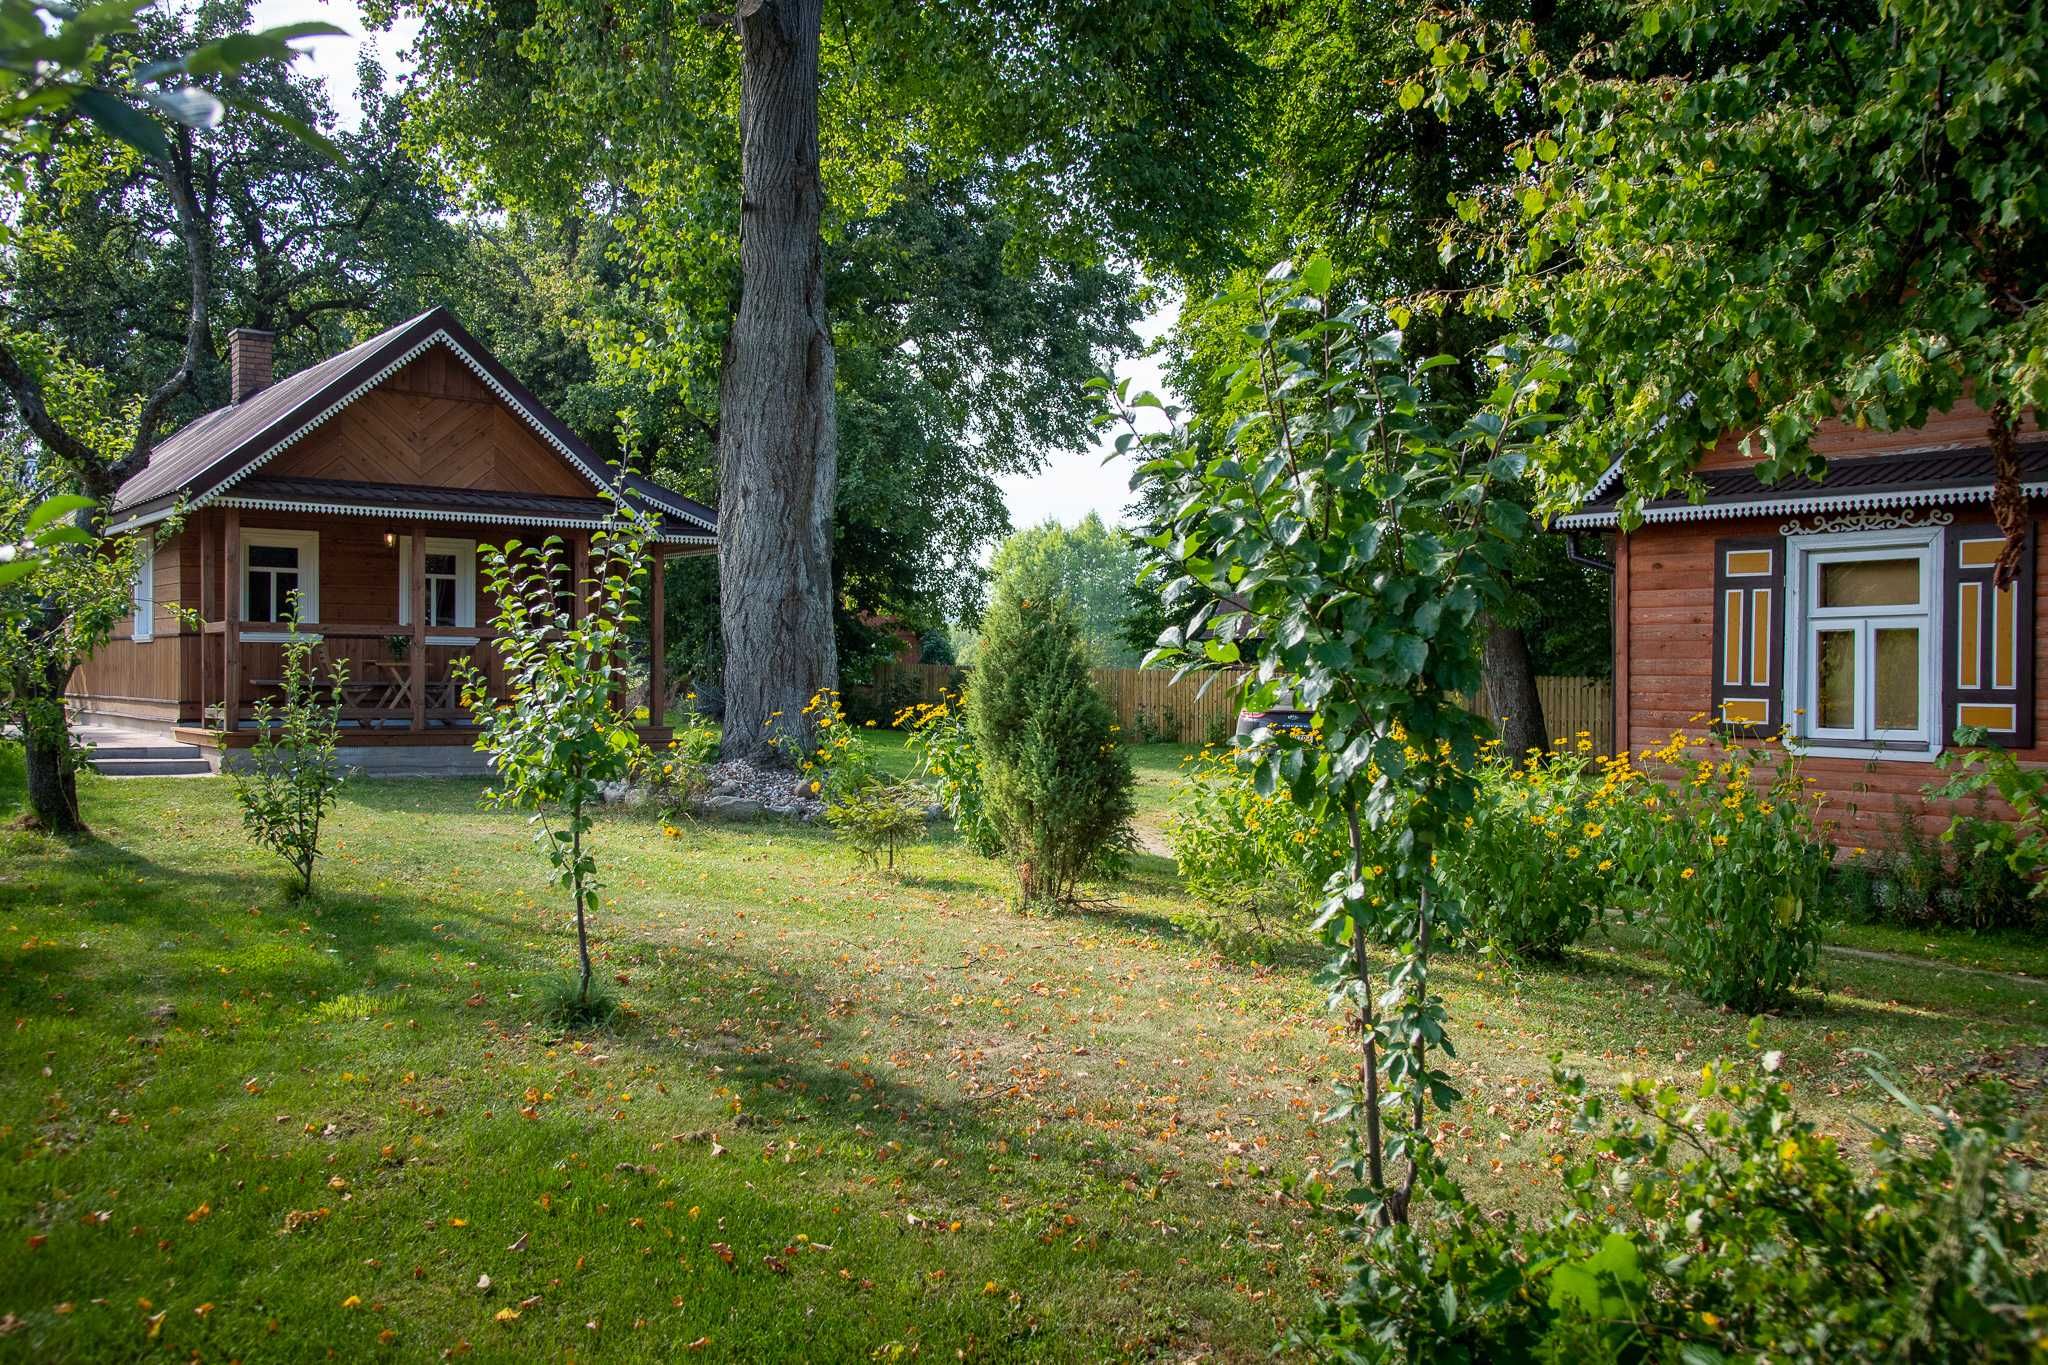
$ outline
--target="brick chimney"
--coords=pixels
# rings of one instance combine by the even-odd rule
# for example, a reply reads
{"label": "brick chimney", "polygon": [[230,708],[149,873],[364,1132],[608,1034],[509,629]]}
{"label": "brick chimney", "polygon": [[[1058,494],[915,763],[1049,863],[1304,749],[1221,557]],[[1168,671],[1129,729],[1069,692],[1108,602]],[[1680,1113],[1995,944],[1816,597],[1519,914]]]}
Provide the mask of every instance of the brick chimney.
{"label": "brick chimney", "polygon": [[227,333],[230,370],[231,403],[239,404],[269,386],[273,380],[273,358],[274,332],[238,326]]}

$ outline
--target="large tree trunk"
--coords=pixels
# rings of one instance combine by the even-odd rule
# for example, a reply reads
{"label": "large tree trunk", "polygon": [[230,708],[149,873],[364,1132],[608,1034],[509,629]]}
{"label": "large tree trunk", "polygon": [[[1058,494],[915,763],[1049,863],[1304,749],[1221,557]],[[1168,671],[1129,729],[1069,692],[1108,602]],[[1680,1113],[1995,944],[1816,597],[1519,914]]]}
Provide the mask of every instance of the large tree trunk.
{"label": "large tree trunk", "polygon": [[836,688],[830,533],[836,486],[834,357],[825,304],[819,229],[823,203],[818,150],[819,42],[822,0],[769,0],[756,6],[740,5],[743,52],[741,103],[742,178],[740,303],[724,353],[719,417],[721,614],[725,653],[725,757],[768,758],[771,737],[801,733],[804,705],[818,690]]}
{"label": "large tree trunk", "polygon": [[1487,715],[1498,727],[1504,752],[1518,760],[1531,748],[1548,751],[1548,738],[1532,663],[1522,630],[1488,619],[1482,662]]}

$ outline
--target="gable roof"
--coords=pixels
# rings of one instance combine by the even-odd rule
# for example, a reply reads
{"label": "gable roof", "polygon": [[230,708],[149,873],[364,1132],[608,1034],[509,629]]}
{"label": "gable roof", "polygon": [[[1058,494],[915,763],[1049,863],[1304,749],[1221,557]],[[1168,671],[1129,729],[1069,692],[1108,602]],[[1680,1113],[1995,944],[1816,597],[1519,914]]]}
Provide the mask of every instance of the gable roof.
{"label": "gable roof", "polygon": [[[1700,471],[1696,476],[1705,493],[1699,502],[1679,494],[1648,500],[1641,509],[1644,523],[1709,520],[1990,501],[1994,479],[1989,446],[1974,447],[1830,459],[1820,480],[1765,484],[1751,468],[1735,467]],[[1618,506],[1625,488],[1616,464],[1583,506],[1553,523],[1559,530],[1614,529],[1619,523]],[[2018,447],[2023,491],[2028,496],[2048,496],[2048,443],[2033,441]]]}
{"label": "gable roof", "polygon": [[594,494],[606,489],[658,517],[661,539],[703,544],[716,537],[715,512],[645,477],[611,467],[465,330],[449,310],[438,306],[349,349],[276,382],[239,403],[216,409],[190,422],[156,447],[148,465],[121,486],[114,501],[113,530],[127,530],[162,519],[181,502],[192,509],[226,501],[229,491],[332,416],[431,348],[444,345],[572,468],[590,482]]}

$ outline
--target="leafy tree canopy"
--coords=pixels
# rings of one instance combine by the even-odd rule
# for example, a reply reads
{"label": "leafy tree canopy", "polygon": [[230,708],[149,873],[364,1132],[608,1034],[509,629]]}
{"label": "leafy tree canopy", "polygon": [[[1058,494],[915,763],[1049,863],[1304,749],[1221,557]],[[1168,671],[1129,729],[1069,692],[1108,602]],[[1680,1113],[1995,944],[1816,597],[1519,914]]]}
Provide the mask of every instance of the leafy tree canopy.
{"label": "leafy tree canopy", "polygon": [[1081,637],[1096,667],[1135,667],[1144,651],[1131,641],[1130,620],[1141,608],[1135,588],[1143,562],[1141,550],[1127,535],[1109,528],[1092,512],[1069,528],[1053,520],[1012,534],[995,554],[991,569],[998,583],[1013,584],[1020,597],[1042,601],[1058,595],[1067,598],[1074,608]]}
{"label": "leafy tree canopy", "polygon": [[1533,320],[1577,343],[1570,381],[1576,408],[1535,450],[1555,506],[1567,503],[1616,456],[1624,461],[1631,503],[1685,481],[1700,454],[1726,432],[1741,433],[1767,479],[1815,473],[1811,434],[1829,417],[1880,428],[1910,427],[1970,394],[1991,413],[1994,452],[2028,408],[2048,402],[2048,337],[2041,302],[2048,285],[2048,92],[2048,13],[2022,0],[1855,0],[1813,5],[1777,0],[1663,0],[1630,8],[1627,32],[1556,61],[1518,24],[1419,22],[1413,29],[1429,69],[1402,90],[1399,102],[1456,117],[1465,106],[1533,110],[1537,126],[1510,148],[1513,177],[1471,182],[1456,200],[1463,227],[1441,238],[1445,254],[1468,251],[1500,281],[1459,300],[1474,315]]}
{"label": "leafy tree canopy", "polygon": [[[396,145],[401,112],[373,66],[364,71],[364,120],[355,132],[339,131],[321,78],[275,60],[218,75],[209,82],[234,114],[189,130],[161,157],[99,139],[94,125],[75,119],[52,128],[47,152],[15,163],[22,182],[15,241],[5,255],[0,327],[56,393],[103,451],[117,448],[124,399],[148,391],[178,364],[187,342],[190,262],[168,181],[189,178],[209,258],[212,330],[248,325],[278,332],[278,365],[287,371],[323,358],[372,330],[437,302],[436,277],[461,246],[459,231],[443,219],[446,203]],[[242,34],[251,20],[247,0],[208,0],[190,11],[145,9],[137,16],[123,60],[149,64]],[[207,347],[191,382],[158,414],[166,429],[228,400],[224,343]]]}
{"label": "leafy tree canopy", "polygon": [[[857,657],[861,612],[931,624],[979,602],[977,550],[1009,528],[995,480],[1083,442],[1090,406],[1081,385],[1132,345],[1135,260],[1192,260],[1218,238],[1205,227],[1234,213],[1246,63],[1236,44],[1231,6],[1150,1],[1116,10],[1082,3],[835,7],[825,26],[821,100],[826,291],[838,357],[840,484],[834,551],[843,652]],[[691,13],[656,7],[599,13],[585,0],[540,0],[530,5],[417,6],[423,24],[413,144],[452,186],[578,240],[583,283],[559,317],[591,355],[595,380],[635,414],[662,474],[703,497],[712,495],[719,367],[738,286],[738,49]]]}

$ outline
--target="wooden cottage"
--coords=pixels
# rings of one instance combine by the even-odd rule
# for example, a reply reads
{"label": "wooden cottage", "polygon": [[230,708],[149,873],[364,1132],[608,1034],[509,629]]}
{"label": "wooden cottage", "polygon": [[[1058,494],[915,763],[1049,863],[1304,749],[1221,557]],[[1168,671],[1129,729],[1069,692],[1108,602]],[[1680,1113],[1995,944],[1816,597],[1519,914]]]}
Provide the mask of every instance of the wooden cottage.
{"label": "wooden cottage", "polygon": [[[1825,428],[1814,442],[1827,461],[1824,479],[1765,485],[1733,436],[1722,441],[1697,467],[1705,499],[1665,498],[1646,503],[1641,526],[1620,534],[1616,505],[1624,489],[1618,461],[1595,486],[1590,501],[1558,524],[1573,534],[1613,533],[1615,734],[1618,751],[1659,745],[1675,731],[1703,734],[1711,721],[1739,735],[1790,733],[1799,739],[1843,845],[1879,846],[1909,818],[1931,831],[1946,827],[1949,808],[1920,794],[1937,776],[1931,764],[1960,727],[1974,727],[2030,760],[2048,761],[2035,682],[2044,641],[2033,531],[2015,585],[1997,590],[1991,575],[2004,539],[1991,517],[1992,467],[1983,412],[1965,405],[1933,418],[1921,429],[1893,433]],[[2025,491],[2037,510],[2048,491],[2048,435],[2036,425],[2020,437]]]}
{"label": "wooden cottage", "polygon": [[[459,771],[479,763],[449,672],[455,659],[470,658],[495,681],[498,664],[478,583],[478,546],[561,536],[580,583],[587,575],[590,535],[614,513],[604,489],[654,517],[658,530],[649,617],[652,698],[663,698],[662,557],[715,551],[714,512],[649,480],[609,467],[443,309],[437,308],[305,370],[273,383],[270,335],[241,328],[230,334],[231,404],[194,420],[160,445],[148,466],[118,490],[111,526],[122,532],[168,524],[136,582],[134,615],[76,676],[72,702],[81,719],[167,735],[202,747],[217,768],[222,752],[253,742],[251,703],[278,688],[285,612],[296,595],[303,631],[320,636],[319,659],[349,663],[342,701],[349,760],[376,771]],[[197,612],[203,623],[189,630],[173,605]]]}

